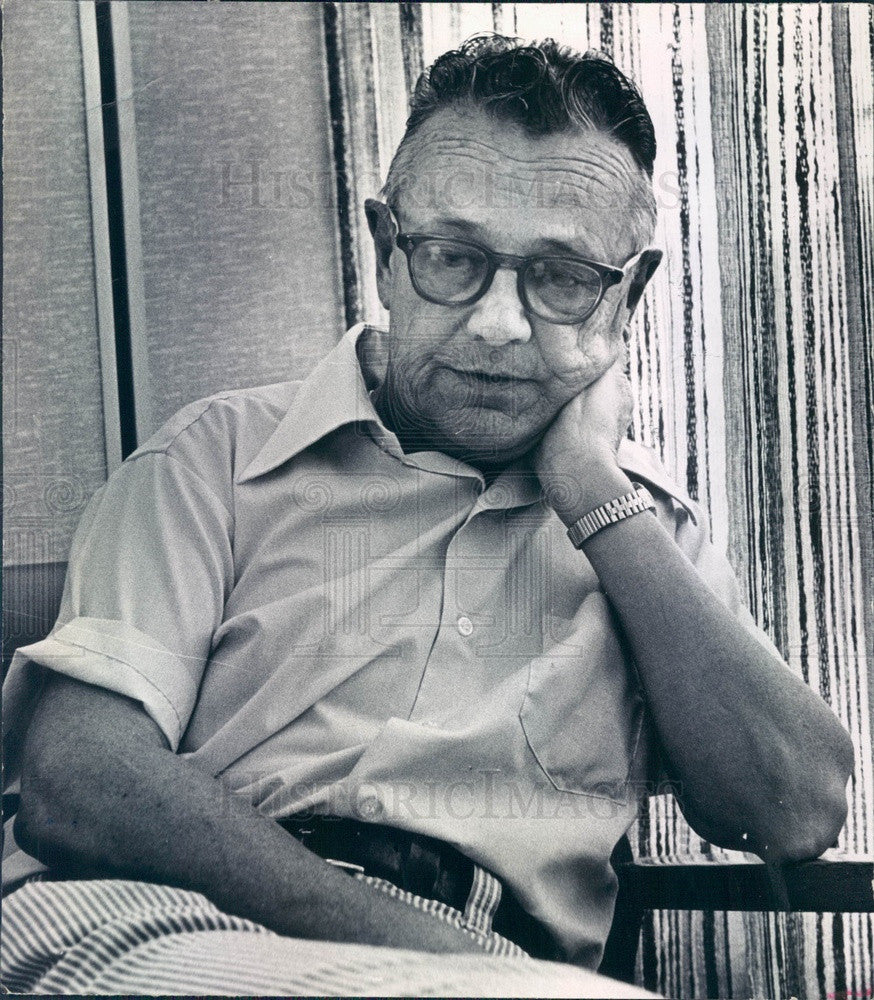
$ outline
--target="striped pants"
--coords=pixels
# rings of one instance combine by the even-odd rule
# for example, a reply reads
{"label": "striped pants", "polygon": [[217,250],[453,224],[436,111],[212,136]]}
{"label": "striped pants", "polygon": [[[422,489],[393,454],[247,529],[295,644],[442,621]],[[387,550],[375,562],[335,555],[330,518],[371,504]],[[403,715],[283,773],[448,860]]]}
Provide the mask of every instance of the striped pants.
{"label": "striped pants", "polygon": [[224,913],[197,892],[126,880],[72,881],[31,880],[4,900],[0,973],[3,986],[12,993],[78,994],[369,995],[507,995],[573,996],[592,989],[593,981],[609,981],[569,966],[532,960],[519,947],[492,931],[490,922],[500,900],[500,882],[479,868],[464,913],[436,901],[422,899],[377,878],[355,875],[373,886],[462,929],[482,945],[483,955],[456,954],[451,957],[404,950],[282,937],[253,922]]}

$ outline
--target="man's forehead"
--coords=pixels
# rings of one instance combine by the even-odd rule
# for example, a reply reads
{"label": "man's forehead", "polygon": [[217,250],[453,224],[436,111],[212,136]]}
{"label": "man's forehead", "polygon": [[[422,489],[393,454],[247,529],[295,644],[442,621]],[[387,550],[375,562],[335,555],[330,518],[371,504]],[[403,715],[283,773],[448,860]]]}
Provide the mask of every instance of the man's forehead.
{"label": "man's forehead", "polygon": [[520,124],[480,108],[459,106],[441,109],[423,122],[416,131],[414,140],[428,155],[445,152],[454,153],[463,152],[467,146],[473,154],[499,164],[508,161],[523,165],[530,163],[558,163],[572,169],[578,162],[583,165],[590,159],[593,147],[615,158],[616,165],[632,170],[636,167],[632,154],[623,143],[602,131],[572,126],[563,131],[540,135],[528,132]]}

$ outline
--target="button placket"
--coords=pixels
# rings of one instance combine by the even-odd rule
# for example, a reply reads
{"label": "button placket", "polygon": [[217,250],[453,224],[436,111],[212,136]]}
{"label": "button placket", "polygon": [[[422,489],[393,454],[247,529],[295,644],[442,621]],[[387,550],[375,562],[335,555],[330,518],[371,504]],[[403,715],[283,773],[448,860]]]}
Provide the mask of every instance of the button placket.
{"label": "button placket", "polygon": [[417,696],[409,718],[422,724],[428,716],[440,715],[457,703],[459,685],[464,686],[464,680],[471,669],[465,658],[475,655],[472,636],[476,635],[475,609],[469,609],[459,603],[458,584],[459,566],[464,563],[465,536],[473,519],[480,511],[479,498],[475,498],[463,522],[455,532],[446,550],[443,572],[443,590],[442,613],[438,632],[426,664]]}
{"label": "button placket", "polygon": [[[478,595],[476,590],[472,591],[464,585],[465,579],[470,570],[471,558],[475,562],[478,558],[471,555],[471,545],[475,536],[470,533],[478,531],[479,516],[488,513],[491,509],[480,495],[464,524],[457,534],[458,546],[454,548],[456,559],[452,570],[454,586],[453,591],[457,616],[455,624],[458,632],[463,638],[470,638],[477,629],[477,625],[492,624],[491,619],[484,620],[479,618],[476,624],[470,612],[463,610],[469,606],[468,601],[472,596],[475,601]],[[465,539],[459,538],[464,531]],[[464,545],[467,541],[466,552]]]}

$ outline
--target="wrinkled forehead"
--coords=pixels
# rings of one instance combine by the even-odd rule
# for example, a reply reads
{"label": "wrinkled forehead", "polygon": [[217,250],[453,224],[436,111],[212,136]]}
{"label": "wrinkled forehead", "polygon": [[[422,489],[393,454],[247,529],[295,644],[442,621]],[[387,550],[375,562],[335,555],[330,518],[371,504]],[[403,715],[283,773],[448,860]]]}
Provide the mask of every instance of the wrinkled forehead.
{"label": "wrinkled forehead", "polygon": [[648,207],[652,197],[648,180],[625,145],[600,132],[576,129],[544,136],[530,136],[521,127],[477,110],[445,109],[433,116],[408,140],[396,164],[389,193],[406,227],[431,227],[445,220],[465,220],[501,236],[504,252],[526,252],[521,245],[509,246],[515,238],[524,243],[536,232],[560,241],[574,240],[581,252],[608,254],[610,258],[632,255],[648,237],[639,231],[647,226]]}

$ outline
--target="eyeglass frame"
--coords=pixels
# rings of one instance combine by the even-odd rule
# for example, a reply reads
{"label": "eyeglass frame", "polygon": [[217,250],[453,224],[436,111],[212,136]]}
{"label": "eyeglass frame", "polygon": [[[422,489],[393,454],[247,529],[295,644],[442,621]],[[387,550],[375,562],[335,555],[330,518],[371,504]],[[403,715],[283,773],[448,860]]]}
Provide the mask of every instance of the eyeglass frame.
{"label": "eyeglass frame", "polygon": [[[655,248],[648,247],[635,253],[621,268],[573,255],[538,255],[522,256],[496,252],[474,241],[453,237],[415,232],[405,233],[400,230],[400,226],[390,206],[383,202],[386,206],[396,231],[395,244],[405,255],[411,284],[418,295],[426,301],[439,305],[464,307],[479,301],[490,289],[497,271],[502,267],[515,271],[517,282],[517,294],[526,312],[555,325],[570,325],[582,323],[592,316],[602,302],[607,291],[624,280],[632,266],[644,255]],[[473,295],[458,301],[442,301],[424,293],[420,287],[413,272],[412,256],[417,246],[427,240],[452,243],[472,247],[485,255],[488,267],[479,290]],[[579,316],[570,318],[565,322],[545,316],[532,307],[525,288],[524,273],[535,261],[552,261],[556,260],[577,263],[587,266],[597,273],[600,280],[600,291],[595,301],[589,309]]]}

